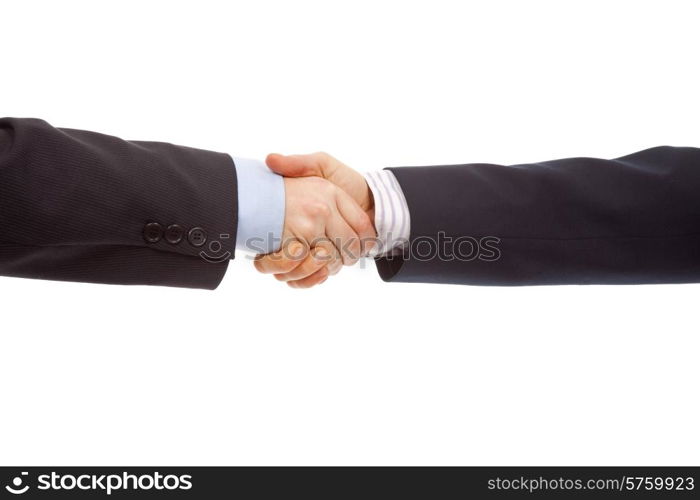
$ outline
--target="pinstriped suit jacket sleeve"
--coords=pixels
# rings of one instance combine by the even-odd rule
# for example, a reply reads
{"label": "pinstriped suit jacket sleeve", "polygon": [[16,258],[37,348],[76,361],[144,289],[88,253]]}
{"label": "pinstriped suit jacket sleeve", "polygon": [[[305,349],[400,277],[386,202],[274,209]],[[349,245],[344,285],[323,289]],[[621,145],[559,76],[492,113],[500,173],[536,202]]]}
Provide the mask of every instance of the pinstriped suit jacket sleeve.
{"label": "pinstriped suit jacket sleeve", "polygon": [[[225,154],[155,142],[127,141],[94,132],[55,128],[39,119],[2,118],[0,122],[0,275],[19,277],[103,283],[161,285],[213,289],[219,284],[234,253],[237,224],[236,173],[232,159]],[[144,227],[154,223],[164,231],[171,226],[179,227],[182,238],[178,241],[178,231],[167,236],[156,231],[144,239]],[[192,229],[198,229],[198,238],[187,238]],[[208,244],[216,240],[218,245],[202,245],[202,235]]]}
{"label": "pinstriped suit jacket sleeve", "polygon": [[[390,168],[402,197],[394,194],[394,215],[410,214],[410,242],[400,251],[377,258],[378,273],[387,281],[495,285],[607,284],[700,283],[700,148],[662,146],[612,160],[592,158],[572,158],[538,163],[507,166],[488,164]],[[379,196],[391,191],[392,182],[384,182],[384,191],[375,192],[375,207]],[[401,227],[399,222],[389,223],[384,215],[377,225]]]}

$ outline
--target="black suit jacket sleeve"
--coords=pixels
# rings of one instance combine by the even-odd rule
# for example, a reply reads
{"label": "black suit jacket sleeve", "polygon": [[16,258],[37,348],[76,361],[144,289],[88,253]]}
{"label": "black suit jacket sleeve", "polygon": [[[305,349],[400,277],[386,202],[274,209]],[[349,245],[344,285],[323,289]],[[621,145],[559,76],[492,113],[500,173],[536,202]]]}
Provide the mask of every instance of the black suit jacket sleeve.
{"label": "black suit jacket sleeve", "polygon": [[[0,119],[0,275],[32,278],[105,283],[163,285],[213,289],[220,282],[234,253],[237,217],[236,178],[233,161],[228,155],[163,143],[128,141],[92,132],[55,128],[40,119]],[[150,223],[158,223],[163,229],[178,224],[185,232],[180,243],[169,243],[165,236],[144,240],[144,227]],[[188,240],[188,231],[200,227],[209,238],[205,246],[195,246]],[[199,254],[207,251],[206,259]]]}
{"label": "black suit jacket sleeve", "polygon": [[481,164],[450,166],[391,168],[406,197],[411,219],[410,250],[401,257],[377,259],[380,276],[389,281],[497,285],[685,283],[700,282],[700,150],[695,148],[658,147],[613,160],[574,158],[533,164],[508,166]]}

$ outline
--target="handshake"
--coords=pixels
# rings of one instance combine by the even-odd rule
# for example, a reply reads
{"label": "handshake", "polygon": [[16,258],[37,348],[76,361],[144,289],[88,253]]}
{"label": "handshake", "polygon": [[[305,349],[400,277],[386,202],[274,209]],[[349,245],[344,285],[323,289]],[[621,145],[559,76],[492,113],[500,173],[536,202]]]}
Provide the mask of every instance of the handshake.
{"label": "handshake", "polygon": [[237,248],[254,251],[256,268],[295,288],[311,288],[367,255],[377,256],[377,273],[385,281],[501,286],[591,284],[700,283],[700,148],[656,147],[611,160],[580,157],[511,166],[485,163],[387,168],[362,175],[325,153],[288,156],[268,155],[266,168],[257,161],[233,160],[230,155],[158,142],[128,141],[89,131],[58,129],[39,119],[0,118],[0,276],[108,283],[217,288],[228,266],[211,264],[200,247],[206,243],[206,230],[222,236],[235,227],[236,235],[225,248],[214,238],[206,248],[227,260]]}
{"label": "handshake", "polygon": [[330,275],[337,274],[343,265],[352,265],[378,247],[374,225],[374,205],[372,193],[364,177],[360,174],[326,153],[315,154],[286,156],[275,154],[269,155],[266,160],[267,165],[273,172],[284,176],[285,202],[285,214],[281,245],[277,252],[256,256],[255,267],[259,272],[273,275],[293,288],[309,288],[325,282]]}

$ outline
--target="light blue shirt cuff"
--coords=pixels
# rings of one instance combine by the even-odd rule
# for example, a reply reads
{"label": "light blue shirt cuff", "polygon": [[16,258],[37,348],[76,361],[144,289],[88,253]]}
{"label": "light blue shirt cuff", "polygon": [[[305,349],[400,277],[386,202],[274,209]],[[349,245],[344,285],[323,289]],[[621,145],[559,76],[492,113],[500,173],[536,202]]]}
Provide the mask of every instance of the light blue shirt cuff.
{"label": "light blue shirt cuff", "polygon": [[285,190],[283,177],[271,171],[262,161],[240,158],[233,158],[236,170],[238,189],[238,218],[236,248],[243,251],[247,251],[257,254],[263,254],[276,251],[280,248],[285,214]]}

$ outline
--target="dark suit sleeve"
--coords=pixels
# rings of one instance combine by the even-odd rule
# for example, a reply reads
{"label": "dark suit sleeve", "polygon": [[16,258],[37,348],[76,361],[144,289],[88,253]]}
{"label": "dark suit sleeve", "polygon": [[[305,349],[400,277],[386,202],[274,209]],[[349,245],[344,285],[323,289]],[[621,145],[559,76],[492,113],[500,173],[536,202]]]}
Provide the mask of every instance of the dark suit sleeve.
{"label": "dark suit sleeve", "polygon": [[[40,119],[0,118],[0,275],[31,278],[104,283],[162,285],[213,289],[219,284],[234,253],[237,217],[236,178],[233,161],[228,155],[163,143],[128,141],[92,132],[55,128]],[[157,223],[164,229],[175,224],[183,230],[183,239],[177,243],[175,227],[170,239],[156,232],[146,241],[143,229],[150,223]],[[187,238],[192,228],[202,228],[197,236],[207,235],[206,244]]]}
{"label": "dark suit sleeve", "polygon": [[610,284],[673,283],[700,282],[700,150],[695,148],[658,147],[613,160],[574,158],[533,164],[506,166],[487,164],[392,168],[406,198],[411,218],[410,249],[403,256],[377,259],[379,273],[386,281],[496,285]]}

